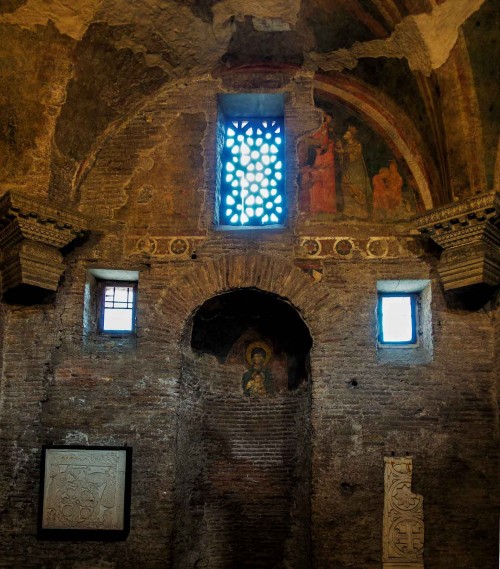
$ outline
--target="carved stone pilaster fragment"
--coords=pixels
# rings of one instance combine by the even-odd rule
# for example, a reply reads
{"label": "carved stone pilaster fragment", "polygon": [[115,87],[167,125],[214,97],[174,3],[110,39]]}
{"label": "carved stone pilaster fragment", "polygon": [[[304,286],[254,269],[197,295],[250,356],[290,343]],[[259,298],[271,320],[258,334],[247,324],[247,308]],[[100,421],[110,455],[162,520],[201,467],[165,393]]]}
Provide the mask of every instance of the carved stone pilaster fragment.
{"label": "carved stone pilaster fragment", "polygon": [[457,289],[476,284],[484,284],[495,286],[500,283],[500,194],[487,193],[459,203],[446,206],[416,217],[415,221],[420,232],[429,237],[444,249],[438,269],[445,290]]}
{"label": "carved stone pilaster fragment", "polygon": [[386,457],[384,483],[385,489],[383,527],[383,569],[423,569],[424,528],[423,517],[423,496],[411,492],[412,468],[412,457]]}
{"label": "carved stone pilaster fragment", "polygon": [[31,198],[17,192],[9,191],[0,198],[0,247],[2,251],[1,263],[2,279],[2,288],[4,292],[17,286],[25,284],[49,290],[56,290],[61,276],[64,270],[63,257],[59,250],[87,231],[88,223],[85,217],[45,202]]}

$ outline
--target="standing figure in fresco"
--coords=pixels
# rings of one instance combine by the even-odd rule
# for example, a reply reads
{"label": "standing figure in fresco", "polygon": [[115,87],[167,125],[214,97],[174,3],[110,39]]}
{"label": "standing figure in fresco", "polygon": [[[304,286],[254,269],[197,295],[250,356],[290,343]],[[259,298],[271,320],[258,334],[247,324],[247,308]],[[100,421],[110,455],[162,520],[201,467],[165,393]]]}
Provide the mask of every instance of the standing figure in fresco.
{"label": "standing figure in fresco", "polygon": [[335,172],[334,155],[334,143],[332,133],[332,117],[324,113],[324,119],[321,127],[309,140],[308,158],[306,166],[302,170],[302,179],[304,186],[309,187],[310,205],[310,214],[325,213],[333,213],[337,212],[336,199]]}
{"label": "standing figure in fresco", "polygon": [[379,218],[385,218],[389,216],[394,216],[397,212],[401,210],[403,199],[402,189],[403,185],[403,179],[399,173],[395,160],[390,160],[388,168],[381,168],[378,174],[373,177],[373,207],[374,215]]}
{"label": "standing figure in fresco", "polygon": [[248,396],[265,396],[273,392],[272,374],[266,367],[271,357],[271,349],[266,343],[257,341],[250,344],[246,351],[246,360],[250,367],[242,376],[242,386],[244,394]]}
{"label": "standing figure in fresco", "polygon": [[372,190],[362,151],[362,146],[357,136],[357,128],[353,125],[349,125],[343,137],[343,142],[339,141],[336,147],[337,151],[340,155],[340,162],[342,170],[342,188],[344,204],[344,214],[348,216],[366,218],[371,214],[372,206]]}

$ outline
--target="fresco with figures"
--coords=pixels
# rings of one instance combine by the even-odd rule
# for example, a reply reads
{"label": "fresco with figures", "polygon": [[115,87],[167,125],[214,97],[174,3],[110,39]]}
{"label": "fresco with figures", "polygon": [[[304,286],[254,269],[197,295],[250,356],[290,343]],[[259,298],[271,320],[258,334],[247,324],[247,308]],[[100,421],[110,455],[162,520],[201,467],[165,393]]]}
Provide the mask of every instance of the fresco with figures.
{"label": "fresco with figures", "polygon": [[385,140],[360,118],[341,105],[331,103],[322,111],[323,121],[319,129],[303,139],[299,145],[299,182],[300,190],[299,207],[302,216],[313,220],[326,221],[340,218],[380,222],[406,219],[423,210],[418,194],[413,188],[403,160],[396,157]]}
{"label": "fresco with figures", "polygon": [[248,365],[248,370],[242,375],[242,385],[243,393],[248,396],[264,396],[273,394],[274,388],[272,373],[268,367],[268,364],[272,356],[272,349],[267,343],[259,341],[251,343],[246,350],[245,358]]}

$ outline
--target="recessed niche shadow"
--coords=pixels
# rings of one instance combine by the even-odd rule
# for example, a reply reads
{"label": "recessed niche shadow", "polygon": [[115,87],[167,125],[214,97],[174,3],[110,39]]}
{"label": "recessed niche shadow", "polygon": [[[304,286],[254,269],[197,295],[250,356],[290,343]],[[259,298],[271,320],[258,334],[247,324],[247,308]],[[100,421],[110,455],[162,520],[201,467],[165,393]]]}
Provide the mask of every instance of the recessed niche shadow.
{"label": "recessed niche shadow", "polygon": [[204,353],[214,355],[220,363],[250,365],[251,353],[247,354],[246,350],[254,343],[262,342],[264,351],[268,348],[272,351],[268,355],[270,368],[275,367],[277,376],[286,375],[286,388],[294,389],[309,378],[309,353],[312,341],[308,328],[298,313],[290,304],[275,296],[255,289],[242,289],[214,297],[205,302],[194,316],[191,339],[192,349],[197,353]]}
{"label": "recessed niche shadow", "polygon": [[310,569],[310,494],[311,490],[310,431],[310,388],[309,353],[312,341],[308,328],[295,308],[284,299],[255,289],[239,289],[209,299],[197,310],[187,325],[184,338],[176,461],[176,506],[172,550],[172,567],[186,569],[195,566],[253,568],[264,567]]}
{"label": "recessed niche shadow", "polygon": [[45,304],[54,304],[56,297],[56,293],[57,292],[26,284],[22,284],[5,292],[3,296],[2,300],[8,304],[30,305]]}

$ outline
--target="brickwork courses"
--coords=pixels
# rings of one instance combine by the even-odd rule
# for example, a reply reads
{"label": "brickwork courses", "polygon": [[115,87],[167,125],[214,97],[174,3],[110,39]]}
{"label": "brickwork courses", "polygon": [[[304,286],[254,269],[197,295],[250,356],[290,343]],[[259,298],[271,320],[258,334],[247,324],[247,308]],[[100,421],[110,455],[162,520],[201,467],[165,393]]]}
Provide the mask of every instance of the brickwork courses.
{"label": "brickwork courses", "polygon": [[[0,488],[0,568],[38,569],[219,568],[262,567],[304,569],[373,569],[381,567],[385,456],[413,457],[412,490],[424,497],[425,565],[428,569],[494,569],[498,553],[498,390],[499,319],[498,308],[472,310],[441,289],[435,251],[422,246],[410,221],[387,224],[333,221],[329,226],[305,227],[298,210],[298,163],[294,153],[301,138],[318,128],[322,116],[314,105],[313,74],[289,72],[275,75],[204,76],[151,97],[110,135],[78,189],[77,210],[93,219],[89,238],[66,254],[67,268],[58,290],[34,305],[4,304],[1,311]],[[217,161],[216,150],[217,92],[251,88],[257,82],[284,94],[287,101],[287,192],[289,223],[286,228],[268,231],[221,231],[213,227]],[[131,531],[126,542],[47,542],[36,538],[41,446],[45,444],[126,445],[133,447]],[[193,318],[204,303],[223,294],[251,289],[285,304],[303,323],[311,337],[307,376],[300,386],[263,398],[246,397],[240,388],[245,365],[192,349]],[[377,345],[377,282],[385,280],[430,280],[431,358],[422,363],[410,352],[395,362],[384,360]],[[137,335],[131,338],[103,337],[97,333],[91,269],[138,270]],[[315,260],[297,251],[302,235],[345,236],[359,241],[396,235],[416,243],[413,252]],[[177,255],[171,243],[174,238],[186,241],[188,248]],[[303,263],[309,263],[322,276],[317,280]]]}

